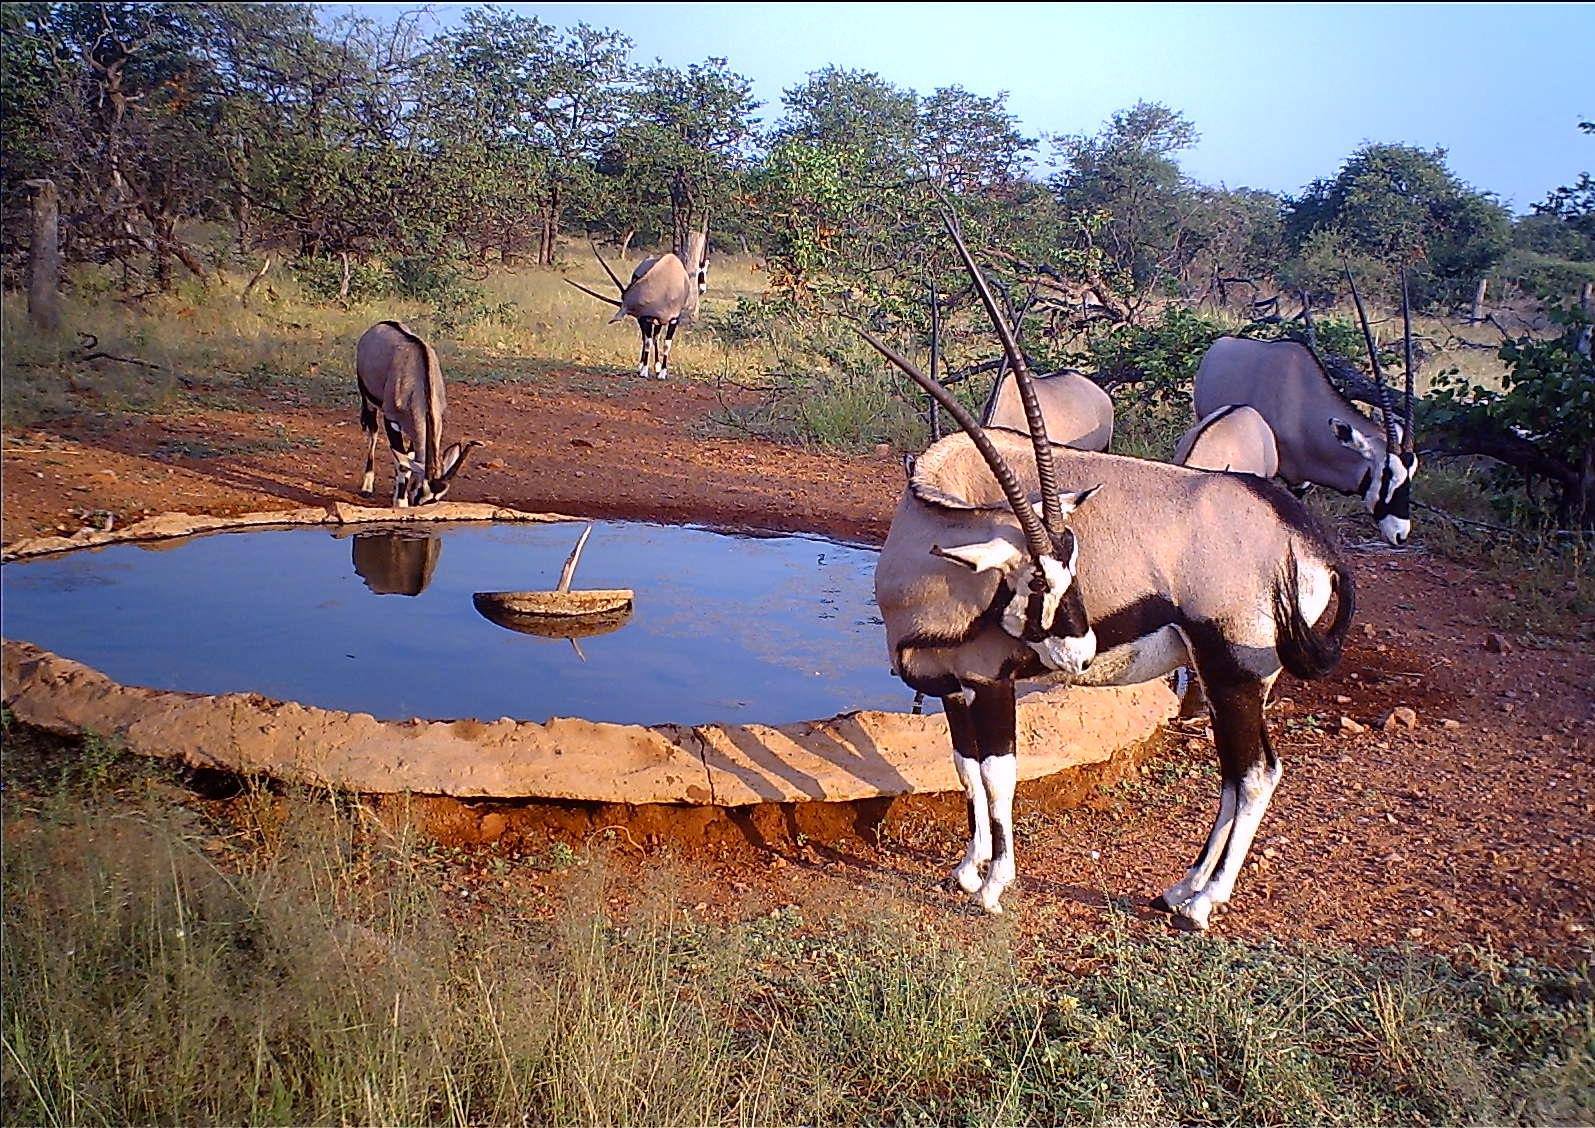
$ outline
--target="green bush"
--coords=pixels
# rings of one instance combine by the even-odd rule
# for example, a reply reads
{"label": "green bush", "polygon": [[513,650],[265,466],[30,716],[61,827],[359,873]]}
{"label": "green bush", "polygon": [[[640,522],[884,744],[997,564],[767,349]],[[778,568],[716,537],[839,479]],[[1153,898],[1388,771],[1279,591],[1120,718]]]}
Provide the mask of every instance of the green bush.
{"label": "green bush", "polygon": [[[292,271],[307,295],[326,301],[338,299],[342,284],[343,263],[340,256],[330,255],[300,256],[293,262]],[[387,297],[395,293],[395,277],[388,265],[381,259],[368,260],[351,258],[348,297],[351,301],[363,301]]]}

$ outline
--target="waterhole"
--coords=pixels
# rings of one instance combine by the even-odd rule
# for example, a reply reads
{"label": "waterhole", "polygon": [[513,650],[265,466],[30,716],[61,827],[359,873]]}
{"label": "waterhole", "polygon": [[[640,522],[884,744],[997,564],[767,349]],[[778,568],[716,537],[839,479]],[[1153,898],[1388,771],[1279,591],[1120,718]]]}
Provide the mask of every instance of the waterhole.
{"label": "waterhole", "polygon": [[633,613],[608,633],[543,638],[495,625],[472,607],[475,592],[553,589],[582,524],[364,527],[359,531],[301,528],[225,533],[148,545],[120,545],[4,565],[4,633],[86,664],[125,684],[202,693],[249,692],[395,720],[409,717],[544,720],[558,715],[621,723],[793,722],[859,709],[907,710],[912,694],[890,674],[872,588],[874,550],[805,536],[754,536],[637,522],[597,522],[575,575],[574,589],[634,589]]}

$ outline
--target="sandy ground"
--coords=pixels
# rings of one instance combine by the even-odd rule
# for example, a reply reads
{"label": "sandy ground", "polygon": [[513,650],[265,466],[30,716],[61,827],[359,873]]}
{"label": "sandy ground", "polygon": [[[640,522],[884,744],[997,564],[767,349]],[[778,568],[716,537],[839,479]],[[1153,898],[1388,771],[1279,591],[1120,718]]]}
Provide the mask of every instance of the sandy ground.
{"label": "sandy ground", "polygon": [[[1215,926],[1227,935],[1523,950],[1568,960],[1589,957],[1595,923],[1595,656],[1554,640],[1508,638],[1505,654],[1488,647],[1487,606],[1514,593],[1422,551],[1355,551],[1360,614],[1343,664],[1317,684],[1282,679],[1270,718],[1286,772],[1232,907]],[[895,455],[848,458],[752,440],[704,438],[716,399],[707,387],[616,378],[612,394],[597,396],[560,379],[544,387],[472,386],[451,394],[450,437],[489,440],[449,497],[599,517],[651,518],[824,533],[873,542],[884,536],[903,477]],[[353,403],[343,412],[262,402],[261,410],[108,420],[94,415],[4,437],[4,540],[76,528],[106,512],[123,522],[161,511],[227,513],[354,499],[364,454]],[[1200,728],[1166,735],[1140,769],[1075,810],[1046,798],[1044,787],[1019,788],[1018,883],[1007,900],[1013,927],[1038,946],[1057,933],[1116,922],[1131,930],[1169,926],[1144,903],[1182,872],[1207,832],[1218,789],[1210,741]],[[863,913],[884,888],[930,915],[976,918],[967,900],[934,887],[962,850],[959,805],[913,804],[886,821],[837,819],[834,837],[812,820],[790,833],[691,848],[618,834],[614,864],[642,871],[678,865],[690,909],[730,919],[792,903],[825,913],[850,905]],[[562,874],[485,865],[484,858],[529,857],[549,840],[518,818],[515,831],[467,850],[450,887],[473,912],[535,912],[552,902]],[[1416,729],[1380,726],[1397,704],[1417,711]],[[1367,728],[1344,731],[1342,715]]]}

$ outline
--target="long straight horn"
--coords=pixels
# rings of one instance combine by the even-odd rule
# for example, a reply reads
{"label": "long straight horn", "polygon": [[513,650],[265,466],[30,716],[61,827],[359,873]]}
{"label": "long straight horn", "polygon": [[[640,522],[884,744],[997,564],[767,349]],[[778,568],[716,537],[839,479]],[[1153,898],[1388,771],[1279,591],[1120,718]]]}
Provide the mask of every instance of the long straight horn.
{"label": "long straight horn", "polygon": [[603,258],[594,240],[589,237],[590,246],[596,258],[619,292],[624,294],[625,286]]}
{"label": "long straight horn", "polygon": [[927,392],[942,408],[946,410],[969,436],[989,466],[1024,533],[1029,552],[1039,568],[1041,558],[1052,553],[1050,540],[1017,478],[989,437],[959,400],[938,382],[928,377],[909,360],[856,321],[851,326],[874,349]]}
{"label": "long straight horn", "polygon": [[942,216],[944,224],[953,241],[1000,339],[1009,365],[1013,370],[1025,412],[1035,454],[1038,477],[1042,493],[1043,515],[1047,529],[1054,533],[1061,533],[1065,525],[1060,503],[1057,476],[1044,418],[1031,376],[1012,329],[1001,314],[987,281],[965,245],[954,214],[950,208],[944,208]]}
{"label": "long straight horn", "polygon": [[1403,411],[1403,422],[1404,428],[1401,449],[1404,454],[1412,455],[1415,451],[1413,416],[1415,371],[1407,272],[1404,267],[1401,272],[1402,294],[1403,341],[1405,374],[1405,389]]}
{"label": "long straight horn", "polygon": [[1369,321],[1348,263],[1344,269],[1356,307],[1374,375],[1378,392],[1387,452],[1399,449],[1392,407]]}

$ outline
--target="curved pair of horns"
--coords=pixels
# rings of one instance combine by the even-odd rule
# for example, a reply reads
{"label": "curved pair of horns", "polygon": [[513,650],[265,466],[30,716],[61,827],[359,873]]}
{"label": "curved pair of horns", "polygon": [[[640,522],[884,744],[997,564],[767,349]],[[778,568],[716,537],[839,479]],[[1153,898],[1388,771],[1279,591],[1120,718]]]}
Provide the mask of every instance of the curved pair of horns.
{"label": "curved pair of horns", "polygon": [[1368,318],[1349,265],[1345,264],[1344,270],[1354,300],[1378,391],[1387,451],[1396,450],[1411,456],[1415,450],[1413,420],[1414,377],[1415,371],[1412,341],[1408,277],[1405,267],[1401,272],[1404,365],[1405,369],[1405,389],[1401,436],[1396,433],[1395,416]]}
{"label": "curved pair of horns", "polygon": [[458,458],[452,466],[445,470],[440,479],[440,483],[447,483],[456,475],[463,466],[469,453],[476,448],[486,445],[484,441],[472,439],[461,446]]}
{"label": "curved pair of horns", "polygon": [[[1027,365],[1012,330],[1000,312],[986,280],[964,242],[955,216],[950,207],[943,207],[942,220],[996,330],[1016,381],[1025,410],[1035,455],[1044,511],[1039,521],[1015,473],[968,410],[947,389],[856,321],[853,327],[868,344],[933,397],[967,433],[993,473],[1024,533],[1029,553],[1037,562],[1054,551],[1048,532],[1062,533],[1064,517],[1059,499],[1056,470],[1042,412]],[[939,359],[939,307],[932,288],[933,341],[932,346],[933,368]]]}

